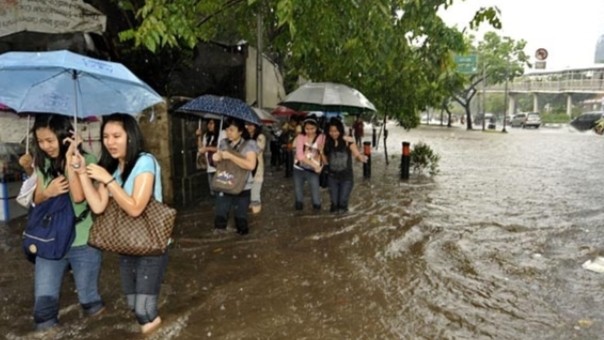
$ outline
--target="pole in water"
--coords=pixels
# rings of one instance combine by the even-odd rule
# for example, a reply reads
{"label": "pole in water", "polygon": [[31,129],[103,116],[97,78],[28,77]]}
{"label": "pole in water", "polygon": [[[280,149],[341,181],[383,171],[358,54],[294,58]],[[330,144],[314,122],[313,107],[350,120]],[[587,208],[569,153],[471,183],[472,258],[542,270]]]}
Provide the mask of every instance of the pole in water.
{"label": "pole in water", "polygon": [[363,143],[363,152],[364,154],[367,158],[367,162],[363,164],[363,177],[368,180],[371,176],[371,142],[367,141]]}
{"label": "pole in water", "polygon": [[409,179],[410,161],[410,143],[408,142],[402,142],[402,147],[401,168],[401,180],[405,180]]}
{"label": "pole in water", "polygon": [[376,128],[373,128],[372,131],[372,147],[376,147],[377,141]]}

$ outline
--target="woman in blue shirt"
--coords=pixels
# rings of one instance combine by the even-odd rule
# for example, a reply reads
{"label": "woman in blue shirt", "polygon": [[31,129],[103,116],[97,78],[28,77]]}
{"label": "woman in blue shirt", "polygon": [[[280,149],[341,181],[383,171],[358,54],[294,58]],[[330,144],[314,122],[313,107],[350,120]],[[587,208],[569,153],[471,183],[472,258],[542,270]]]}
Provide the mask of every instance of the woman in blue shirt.
{"label": "woman in blue shirt", "polygon": [[[103,213],[108,205],[110,197],[115,200],[118,206],[131,216],[136,217],[142,213],[153,196],[157,201],[162,202],[162,192],[160,168],[154,156],[145,152],[142,133],[135,118],[126,114],[113,114],[104,118],[101,128],[103,141],[99,165],[88,165],[84,171],[78,172],[86,198],[92,211],[97,214]],[[148,333],[159,327],[161,321],[157,309],[159,291],[168,260],[167,250],[164,254],[157,256],[136,256],[120,255],[120,270],[122,287],[126,296],[128,305],[134,312],[143,333]],[[94,186],[91,180],[95,180],[99,186]]]}

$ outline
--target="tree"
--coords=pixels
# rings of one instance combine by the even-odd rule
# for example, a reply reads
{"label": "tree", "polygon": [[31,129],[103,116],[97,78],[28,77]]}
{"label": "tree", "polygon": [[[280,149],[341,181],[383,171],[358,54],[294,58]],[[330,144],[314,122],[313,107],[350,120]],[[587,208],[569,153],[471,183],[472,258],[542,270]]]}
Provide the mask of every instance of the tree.
{"label": "tree", "polygon": [[[470,106],[471,102],[478,90],[478,86],[486,81],[489,84],[497,84],[511,80],[523,74],[525,65],[530,65],[528,61],[529,57],[524,51],[526,44],[525,40],[516,41],[509,37],[501,37],[494,32],[487,32],[482,41],[477,46],[470,48],[470,53],[478,55],[478,72],[470,75],[450,74],[448,80],[449,88],[455,88],[461,82],[465,85],[454,94],[451,99],[457,102],[464,108],[466,116],[467,128],[472,130],[472,122]],[[474,37],[468,37],[472,40]]]}
{"label": "tree", "polygon": [[[133,14],[136,24],[120,34],[121,38],[156,53],[171,48],[192,48],[198,41],[215,40],[234,43],[243,40],[254,45],[257,39],[256,16],[262,13],[265,29],[263,35],[265,50],[282,68],[291,83],[285,85],[290,91],[299,76],[316,81],[328,81],[344,83],[360,90],[384,113],[397,119],[407,129],[418,124],[417,111],[441,102],[449,93],[442,81],[444,75],[453,68],[450,52],[462,52],[465,48],[462,32],[446,26],[437,13],[440,8],[452,5],[454,0],[384,0],[362,1],[322,0],[309,1],[289,0],[207,0],[203,1],[183,0],[123,0],[118,2],[122,9]],[[497,25],[496,13],[491,9],[480,9],[472,23],[484,21]]]}

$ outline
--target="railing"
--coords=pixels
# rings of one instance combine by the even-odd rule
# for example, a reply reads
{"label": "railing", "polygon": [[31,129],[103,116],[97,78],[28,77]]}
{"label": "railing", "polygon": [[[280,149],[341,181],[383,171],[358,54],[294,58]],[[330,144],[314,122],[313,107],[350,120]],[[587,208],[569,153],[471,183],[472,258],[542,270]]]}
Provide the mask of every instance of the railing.
{"label": "railing", "polygon": [[[517,79],[508,83],[508,92],[527,92],[568,93],[585,93],[604,94],[604,79],[580,79],[546,80]],[[487,86],[486,91],[489,92],[505,92],[505,83],[495,85]]]}

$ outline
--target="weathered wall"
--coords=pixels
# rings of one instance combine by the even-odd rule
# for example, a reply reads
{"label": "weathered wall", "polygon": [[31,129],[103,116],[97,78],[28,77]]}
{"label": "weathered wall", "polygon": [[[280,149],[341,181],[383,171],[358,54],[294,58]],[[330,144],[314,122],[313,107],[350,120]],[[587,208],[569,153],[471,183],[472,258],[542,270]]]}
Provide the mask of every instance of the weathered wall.
{"label": "weathered wall", "polygon": [[164,102],[145,110],[142,114],[138,116],[138,121],[145,139],[145,145],[148,151],[155,155],[161,167],[162,183],[164,202],[170,204],[173,202],[174,192],[171,182],[172,174],[172,160],[170,130],[170,121],[166,103]]}
{"label": "weathered wall", "polygon": [[[283,83],[283,78],[279,70],[278,66],[266,57],[264,57],[262,67],[262,104],[263,108],[275,108],[286,96],[286,94]],[[257,55],[257,49],[248,46],[248,56],[246,60],[245,82],[246,90],[246,103],[251,104],[257,102]]]}

